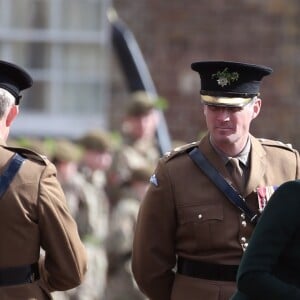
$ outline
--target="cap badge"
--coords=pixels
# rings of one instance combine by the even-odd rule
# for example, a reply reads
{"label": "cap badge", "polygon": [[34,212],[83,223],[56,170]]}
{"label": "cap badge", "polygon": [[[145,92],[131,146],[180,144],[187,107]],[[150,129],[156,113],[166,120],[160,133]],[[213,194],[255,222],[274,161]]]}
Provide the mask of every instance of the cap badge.
{"label": "cap badge", "polygon": [[212,79],[216,78],[217,80],[218,85],[219,85],[223,87],[227,85],[229,85],[233,82],[238,80],[239,76],[238,72],[229,72],[227,66],[223,71],[219,71],[216,73],[212,75]]}

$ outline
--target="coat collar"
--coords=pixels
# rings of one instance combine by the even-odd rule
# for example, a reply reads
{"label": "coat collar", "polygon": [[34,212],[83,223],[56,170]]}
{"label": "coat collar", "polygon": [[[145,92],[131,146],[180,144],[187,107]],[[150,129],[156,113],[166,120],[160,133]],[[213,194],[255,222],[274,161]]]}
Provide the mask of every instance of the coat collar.
{"label": "coat collar", "polygon": [[[261,181],[261,179],[265,173],[266,169],[266,161],[265,159],[266,153],[260,142],[254,137],[250,135],[251,148],[250,155],[250,169],[248,181],[245,188],[244,197],[254,191]],[[203,154],[210,162],[221,174],[230,184],[231,182],[231,176],[226,168],[223,160],[210,144],[208,135],[205,135],[202,139],[199,144],[199,148]]]}
{"label": "coat collar", "polygon": [[230,175],[226,167],[222,158],[212,146],[209,140],[209,136],[207,133],[202,139],[199,144],[199,149],[201,150],[203,154],[209,161],[220,173],[227,181],[231,182]]}
{"label": "coat collar", "polygon": [[261,179],[264,175],[266,171],[266,158],[265,160],[266,153],[263,147],[259,141],[257,139],[252,136],[250,136],[251,140],[251,146],[252,144],[250,155],[250,169],[248,182],[246,185],[245,194],[247,195],[257,188],[259,185],[261,181]]}
{"label": "coat collar", "polygon": [[1,138],[3,137],[0,137],[0,146],[7,146],[6,142]]}

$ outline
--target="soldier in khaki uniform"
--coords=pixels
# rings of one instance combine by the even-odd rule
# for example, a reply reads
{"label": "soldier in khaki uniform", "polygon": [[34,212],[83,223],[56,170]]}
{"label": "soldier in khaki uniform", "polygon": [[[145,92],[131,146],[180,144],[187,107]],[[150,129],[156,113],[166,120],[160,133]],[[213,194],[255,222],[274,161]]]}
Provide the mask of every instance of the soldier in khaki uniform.
{"label": "soldier in khaki uniform", "polygon": [[[208,132],[200,141],[180,147],[165,155],[159,162],[154,174],[151,178],[151,185],[140,207],[134,240],[132,264],[134,276],[141,290],[152,300],[228,300],[236,289],[235,281],[237,268],[255,225],[254,218],[248,218],[249,211],[257,215],[263,209],[273,190],[285,181],[299,178],[300,173],[298,152],[287,145],[275,141],[255,138],[249,132],[250,123],[258,116],[261,106],[259,95],[259,87],[262,78],[272,72],[269,67],[224,61],[193,62],[192,69],[200,74],[201,82],[201,95]],[[240,194],[245,200],[239,201],[248,208],[241,211],[216,185],[216,175],[212,181],[205,173],[209,168],[200,169],[190,155],[199,151],[204,155],[204,162],[211,164],[223,178],[221,182],[234,186],[236,195]],[[239,179],[235,176],[234,169],[230,162],[232,158],[237,158],[242,172]]]}
{"label": "soldier in khaki uniform", "polygon": [[[20,92],[32,85],[32,79],[28,73],[14,64],[0,61],[0,163],[1,173],[0,188],[2,192],[0,202],[0,233],[2,240],[0,247],[0,299],[51,299],[51,292],[57,290],[66,290],[79,285],[82,281],[87,268],[86,253],[78,234],[76,225],[68,210],[63,192],[57,180],[55,167],[48,159],[30,150],[21,148],[7,147],[6,142],[11,125],[18,113],[19,109]],[[43,252],[44,256],[39,255]]]}

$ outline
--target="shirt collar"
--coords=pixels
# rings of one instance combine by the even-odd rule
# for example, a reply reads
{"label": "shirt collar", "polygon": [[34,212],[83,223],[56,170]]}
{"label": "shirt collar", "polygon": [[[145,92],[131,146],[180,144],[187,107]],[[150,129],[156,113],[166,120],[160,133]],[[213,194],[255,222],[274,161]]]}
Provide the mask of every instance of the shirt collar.
{"label": "shirt collar", "polygon": [[[251,144],[250,137],[248,137],[245,147],[244,146],[243,150],[237,155],[233,157],[240,159],[239,160],[244,166],[248,166],[249,162],[249,156],[251,149]],[[225,165],[226,165],[230,158],[232,158],[232,157],[227,155],[223,152],[215,147],[211,141],[210,139],[210,143],[214,150],[219,154]]]}

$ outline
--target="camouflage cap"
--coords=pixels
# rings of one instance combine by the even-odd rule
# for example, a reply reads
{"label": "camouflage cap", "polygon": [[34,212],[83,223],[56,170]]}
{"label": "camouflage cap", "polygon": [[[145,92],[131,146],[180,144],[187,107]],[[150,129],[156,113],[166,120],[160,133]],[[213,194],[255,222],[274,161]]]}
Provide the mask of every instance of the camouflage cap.
{"label": "camouflage cap", "polygon": [[133,93],[132,93],[130,102],[127,108],[127,115],[132,116],[142,116],[148,114],[150,110],[152,110],[155,106],[155,102],[153,96],[150,94],[144,91],[137,91]]}
{"label": "camouflage cap", "polygon": [[100,152],[110,151],[112,148],[112,142],[110,136],[105,132],[101,130],[92,130],[86,134],[78,140],[78,143],[86,149],[99,151]]}

